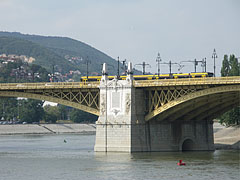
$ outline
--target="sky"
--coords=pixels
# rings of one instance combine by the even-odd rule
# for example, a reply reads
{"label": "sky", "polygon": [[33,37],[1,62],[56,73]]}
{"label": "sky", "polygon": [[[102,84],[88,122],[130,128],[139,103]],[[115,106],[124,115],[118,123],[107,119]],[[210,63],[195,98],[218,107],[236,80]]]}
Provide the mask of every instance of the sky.
{"label": "sky", "polygon": [[[235,54],[236,57],[240,57],[240,0],[0,0],[0,31],[20,32],[26,34],[33,34],[51,36],[61,36],[73,38],[88,44],[97,49],[105,53],[115,59],[119,56],[121,61],[125,59],[134,65],[142,63],[144,61],[152,66],[145,69],[155,74],[157,70],[156,57],[159,52],[163,63],[168,63],[170,60],[175,63],[182,62],[183,67],[179,72],[193,72],[194,68],[193,63],[184,61],[192,61],[196,59],[199,61],[206,57],[207,61],[207,71],[213,72],[213,62],[212,55],[214,47],[218,57],[216,60],[216,75],[220,77],[220,72],[222,61],[224,54]],[[166,73],[170,72],[168,64],[160,64],[161,72]],[[178,72],[179,66],[176,63],[173,67],[172,72]],[[202,72],[202,67],[198,64],[197,71]],[[142,66],[134,66],[140,69]]]}

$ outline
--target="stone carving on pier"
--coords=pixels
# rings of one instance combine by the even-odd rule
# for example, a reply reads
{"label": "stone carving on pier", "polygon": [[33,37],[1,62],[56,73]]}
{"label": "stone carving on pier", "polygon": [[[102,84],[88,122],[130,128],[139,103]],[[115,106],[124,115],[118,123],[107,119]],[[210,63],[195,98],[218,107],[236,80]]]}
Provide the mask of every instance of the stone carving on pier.
{"label": "stone carving on pier", "polygon": [[118,88],[122,88],[123,86],[124,85],[117,80],[119,79],[116,79],[116,76],[115,78],[107,83],[107,87],[109,88],[113,88],[116,92],[118,89]]}
{"label": "stone carving on pier", "polygon": [[103,93],[101,97],[100,96],[101,100],[100,109],[100,114],[103,115],[105,114],[106,109],[105,96]]}
{"label": "stone carving on pier", "polygon": [[126,101],[126,114],[128,114],[130,110],[131,101],[129,92],[127,95],[126,93],[125,103]]}
{"label": "stone carving on pier", "polygon": [[117,115],[120,111],[121,110],[116,109],[112,109],[112,113],[113,112],[116,117]]}

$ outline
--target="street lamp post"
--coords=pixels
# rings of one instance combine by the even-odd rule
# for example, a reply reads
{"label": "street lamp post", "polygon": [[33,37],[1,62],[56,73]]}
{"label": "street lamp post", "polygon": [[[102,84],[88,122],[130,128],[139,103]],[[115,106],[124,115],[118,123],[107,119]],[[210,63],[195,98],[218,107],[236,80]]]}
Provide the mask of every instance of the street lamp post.
{"label": "street lamp post", "polygon": [[160,62],[162,61],[160,55],[160,53],[158,53],[156,60],[158,67],[158,76],[160,76]]}
{"label": "street lamp post", "polygon": [[214,58],[214,77],[216,77],[215,72],[216,67],[215,64],[215,59],[218,58],[216,52],[215,47],[212,55],[213,60]]}

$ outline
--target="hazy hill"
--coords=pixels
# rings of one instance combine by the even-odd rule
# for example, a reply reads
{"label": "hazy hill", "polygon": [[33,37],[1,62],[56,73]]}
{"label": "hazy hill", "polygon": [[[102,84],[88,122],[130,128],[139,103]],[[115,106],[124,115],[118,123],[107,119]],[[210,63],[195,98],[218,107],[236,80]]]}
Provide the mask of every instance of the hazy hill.
{"label": "hazy hill", "polygon": [[[59,65],[61,69],[65,72],[70,70],[74,70],[79,69],[83,74],[86,74],[86,63],[87,59],[91,61],[91,64],[89,64],[89,72],[94,72],[101,73],[101,68],[103,63],[106,62],[109,66],[109,70],[111,74],[116,74],[117,70],[117,61],[107,55],[96,49],[84,43],[70,38],[64,37],[56,37],[33,35],[27,35],[15,32],[0,32],[0,53],[14,53],[20,55],[22,54],[36,58],[36,62],[35,63],[43,66],[49,70],[51,69],[51,65],[55,64]],[[72,61],[67,58],[77,58],[77,60]]]}
{"label": "hazy hill", "polygon": [[72,69],[77,69],[72,64],[56,53],[40,45],[27,40],[17,38],[9,37],[0,37],[0,54],[4,54],[2,53],[8,54],[25,55],[30,57],[34,57],[36,60],[34,63],[42,66],[46,68],[50,73],[53,64],[57,64],[62,68],[63,72],[66,72]]}

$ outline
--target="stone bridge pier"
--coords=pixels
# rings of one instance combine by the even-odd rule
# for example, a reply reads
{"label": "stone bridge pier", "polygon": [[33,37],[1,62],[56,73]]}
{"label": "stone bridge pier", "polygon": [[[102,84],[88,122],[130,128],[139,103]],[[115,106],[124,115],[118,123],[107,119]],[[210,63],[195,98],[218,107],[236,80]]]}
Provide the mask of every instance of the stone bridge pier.
{"label": "stone bridge pier", "polygon": [[129,62],[128,69],[128,74],[126,80],[119,80],[116,78],[112,80],[108,80],[106,70],[106,66],[104,63],[103,74],[100,85],[100,115],[98,120],[96,123],[96,136],[95,151],[112,152],[124,152],[169,151],[196,150],[214,150],[213,133],[213,125],[212,121],[182,121],[180,120],[171,122],[165,121],[158,121],[156,118],[148,121],[145,121],[146,102],[144,88],[135,88],[133,85],[133,81],[131,64]]}

